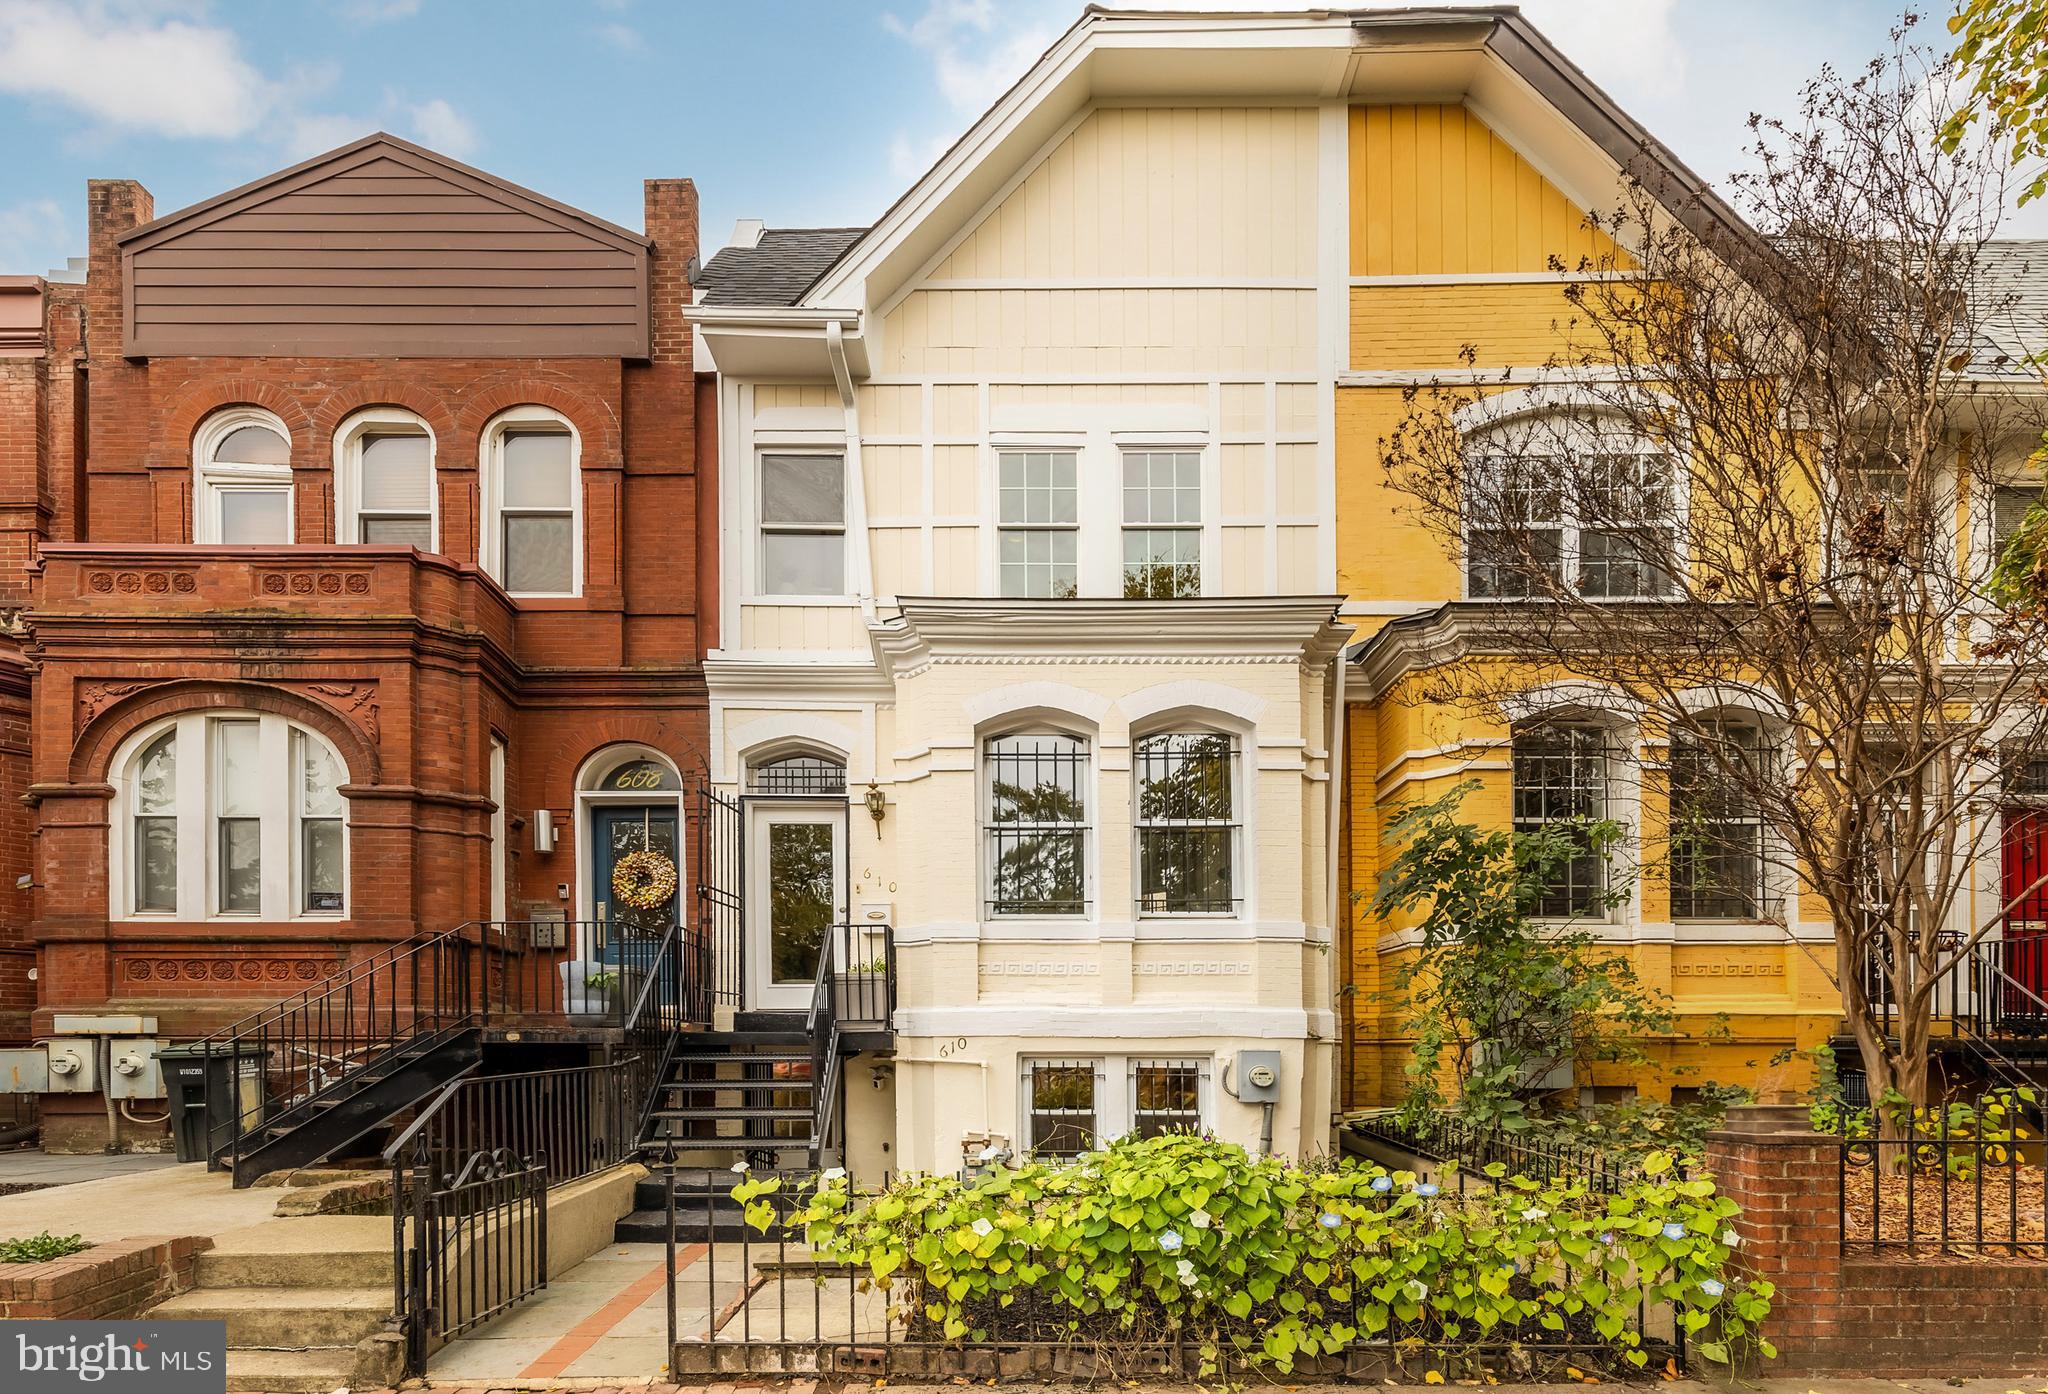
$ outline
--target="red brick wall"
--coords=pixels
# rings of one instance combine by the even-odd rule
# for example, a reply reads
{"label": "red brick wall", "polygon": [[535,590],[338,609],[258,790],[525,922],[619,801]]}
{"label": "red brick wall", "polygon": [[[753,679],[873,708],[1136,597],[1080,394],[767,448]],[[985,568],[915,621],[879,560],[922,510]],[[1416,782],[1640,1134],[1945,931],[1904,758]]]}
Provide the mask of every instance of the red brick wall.
{"label": "red brick wall", "polygon": [[[561,907],[554,888],[577,878],[572,826],[549,856],[531,852],[530,810],[572,810],[574,772],[605,744],[626,739],[657,746],[687,772],[703,766],[707,717],[700,659],[711,639],[698,577],[713,574],[717,520],[699,490],[716,468],[696,426],[700,386],[681,312],[697,247],[697,193],[687,180],[646,184],[654,346],[649,359],[124,359],[119,235],[154,216],[149,193],[131,180],[91,183],[89,284],[52,291],[51,351],[28,387],[10,362],[0,365],[0,605],[28,596],[35,691],[10,686],[7,639],[0,634],[0,1042],[25,1013],[26,973],[9,968],[8,950],[33,941],[42,956],[35,1025],[46,1029],[52,1011],[112,1006],[157,1015],[164,1036],[200,1035],[415,930],[446,928],[489,913],[489,746],[494,733],[508,745],[510,913]],[[109,762],[120,740],[146,722],[200,705],[275,710],[324,731],[350,761],[350,916],[341,922],[117,921],[107,906]],[[529,402],[561,411],[581,436],[584,593],[573,600],[511,601],[478,568],[481,440],[496,412]],[[435,434],[441,557],[334,547],[333,434],[345,416],[368,405],[398,405],[421,415]],[[212,411],[242,403],[274,411],[291,429],[297,547],[227,551],[192,548],[192,436]],[[99,1099],[80,1097],[63,1103],[98,1114]],[[33,869],[33,898],[13,883]]]}
{"label": "red brick wall", "polygon": [[100,1244],[79,1254],[27,1265],[0,1265],[0,1319],[118,1320],[130,1318],[159,1302],[193,1287],[197,1254],[213,1247],[212,1239],[201,1236],[139,1237]]}
{"label": "red brick wall", "polygon": [[1747,1270],[1777,1287],[1766,1331],[1780,1353],[1762,1372],[1774,1375],[1855,1374],[1899,1379],[2037,1372],[2048,1366],[2048,1263],[1984,1256],[1919,1255],[1877,1258],[1843,1251],[1839,1205],[1839,1141],[1810,1132],[1802,1106],[1731,1109],[1728,1128],[1709,1138],[1706,1161],[1722,1193],[1743,1207],[1733,1226],[1741,1237],[1740,1258]]}

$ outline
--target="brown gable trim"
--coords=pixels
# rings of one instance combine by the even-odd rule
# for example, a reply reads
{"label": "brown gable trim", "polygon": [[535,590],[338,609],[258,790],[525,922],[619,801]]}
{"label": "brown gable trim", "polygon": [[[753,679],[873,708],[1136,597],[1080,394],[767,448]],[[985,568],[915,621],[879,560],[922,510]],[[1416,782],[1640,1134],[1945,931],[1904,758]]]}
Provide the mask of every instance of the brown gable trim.
{"label": "brown gable trim", "polygon": [[393,135],[379,132],[161,217],[123,234],[117,241],[130,253],[198,224],[231,214],[379,158],[389,158],[430,175],[443,177],[473,193],[517,206],[520,211],[634,252],[652,245],[647,237]]}

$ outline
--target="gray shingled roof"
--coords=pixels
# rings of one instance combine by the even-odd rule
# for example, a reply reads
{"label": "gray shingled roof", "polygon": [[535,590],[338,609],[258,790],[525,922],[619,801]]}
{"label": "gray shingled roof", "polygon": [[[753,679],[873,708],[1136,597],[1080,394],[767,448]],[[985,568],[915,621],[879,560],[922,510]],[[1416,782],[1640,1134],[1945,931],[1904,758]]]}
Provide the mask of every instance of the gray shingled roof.
{"label": "gray shingled roof", "polygon": [[701,269],[695,285],[704,292],[699,303],[716,305],[793,306],[804,293],[867,229],[849,228],[765,229],[754,248],[724,247]]}
{"label": "gray shingled roof", "polygon": [[2033,378],[2038,372],[2023,367],[2023,360],[2043,349],[2048,337],[2048,239],[1999,239],[1986,243],[1978,254],[1978,269],[1985,285],[1984,301],[1977,312],[1984,316],[1982,331],[1989,343],[1977,349],[1978,362],[1972,364],[1973,376]]}

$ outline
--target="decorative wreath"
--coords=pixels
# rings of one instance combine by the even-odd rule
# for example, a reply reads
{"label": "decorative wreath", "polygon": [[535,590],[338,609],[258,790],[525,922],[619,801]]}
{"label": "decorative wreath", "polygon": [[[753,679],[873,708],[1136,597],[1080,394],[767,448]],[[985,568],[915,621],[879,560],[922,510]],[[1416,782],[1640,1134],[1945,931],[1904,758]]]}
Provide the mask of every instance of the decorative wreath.
{"label": "decorative wreath", "polygon": [[668,905],[675,894],[678,883],[676,865],[666,856],[655,850],[643,850],[627,855],[615,864],[611,882],[614,895],[631,908],[642,910],[660,909]]}

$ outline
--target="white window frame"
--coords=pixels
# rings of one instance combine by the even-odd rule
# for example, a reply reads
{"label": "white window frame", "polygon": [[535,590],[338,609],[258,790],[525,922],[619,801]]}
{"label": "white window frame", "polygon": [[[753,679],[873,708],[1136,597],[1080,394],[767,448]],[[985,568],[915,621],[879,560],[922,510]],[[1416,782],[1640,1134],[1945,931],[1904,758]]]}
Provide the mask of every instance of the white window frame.
{"label": "white window frame", "polygon": [[213,455],[230,434],[243,427],[256,426],[276,433],[293,449],[292,435],[278,416],[255,407],[232,407],[210,415],[195,434],[193,451],[194,543],[204,545],[223,545],[222,496],[237,493],[281,493],[285,500],[285,540],[279,544],[234,544],[288,546],[296,539],[295,490],[292,465],[253,465],[214,461]]}
{"label": "white window frame", "polygon": [[[1134,913],[1140,919],[1190,920],[1237,920],[1246,914],[1248,899],[1246,816],[1248,805],[1246,783],[1248,732],[1189,719],[1151,726],[1131,732],[1131,884]],[[1227,911],[1199,910],[1149,910],[1144,907],[1142,846],[1144,829],[1156,826],[1217,826],[1213,823],[1192,824],[1150,823],[1142,817],[1142,782],[1144,773],[1140,746],[1151,739],[1171,736],[1215,736],[1230,742],[1229,767],[1231,804],[1229,829],[1231,836],[1231,908]]]}
{"label": "white window frame", "polygon": [[[502,443],[506,435],[521,426],[558,426],[569,435],[571,556],[570,589],[562,591],[506,592],[516,599],[574,599],[584,594],[584,567],[585,493],[581,465],[581,436],[574,424],[562,413],[536,405],[520,405],[499,413],[485,427],[480,442],[480,465],[483,481],[484,520],[479,551],[482,568],[503,587],[505,583],[502,526],[506,511],[502,503],[503,483]],[[559,510],[519,510],[513,512],[555,515]]]}
{"label": "white window frame", "polygon": [[[1089,451],[1086,440],[1067,439],[1042,442],[1001,441],[994,444],[990,507],[993,532],[991,597],[1028,601],[1048,599],[1082,598],[1089,595],[1088,529],[1090,494],[1087,477]],[[1072,523],[1004,522],[1002,514],[1002,477],[1005,457],[1035,455],[1070,458],[1074,468],[1075,515]],[[1005,534],[1066,533],[1074,537],[1074,596],[1009,596],[1003,587],[1002,545]],[[1121,518],[1121,476],[1117,481],[1117,518]],[[1119,595],[1122,588],[1120,550],[1117,568]],[[1121,546],[1121,528],[1115,534]]]}
{"label": "white window frame", "polygon": [[[783,604],[838,603],[848,599],[850,591],[847,576],[850,568],[853,530],[850,520],[853,483],[848,473],[848,450],[844,444],[787,444],[757,443],[753,459],[750,587],[753,595],[767,602]],[[765,470],[768,457],[835,458],[839,463],[841,475],[841,517],[837,526],[820,523],[771,523],[765,519]],[[765,540],[769,533],[836,536],[840,538],[840,586],[835,592],[771,592],[767,587],[767,549]]]}
{"label": "white window frame", "polygon": [[[334,439],[336,494],[336,542],[348,545],[393,545],[360,543],[362,443],[369,437],[383,435],[417,435],[426,439],[428,450],[428,509],[429,533],[427,551],[440,552],[440,495],[438,473],[438,442],[430,426],[415,413],[392,407],[371,407],[347,417]],[[418,516],[412,514],[376,516]]]}
{"label": "white window frame", "polygon": [[[1754,824],[1756,830],[1757,884],[1757,914],[1750,916],[1697,916],[1680,914],[1675,864],[1668,864],[1666,879],[1671,920],[1678,925],[1747,924],[1770,921],[1772,912],[1786,903],[1788,888],[1781,883],[1782,850],[1761,806],[1754,806],[1747,817],[1717,820],[1724,824]],[[1754,732],[1759,746],[1759,762],[1770,761],[1789,779],[1792,772],[1782,770],[1783,760],[1777,749],[1776,737],[1782,733],[1759,713],[1737,706],[1700,713],[1705,719],[1726,725],[1746,727]],[[1670,734],[1666,757],[1666,825],[1675,830],[1680,814],[1672,804],[1674,777],[1679,757],[1679,747],[1693,740],[1687,731],[1673,729]]]}
{"label": "white window frame", "polygon": [[494,923],[508,920],[509,872],[508,864],[507,744],[494,734],[489,740],[489,796],[495,804],[489,820],[489,917]]}
{"label": "white window frame", "polygon": [[[1686,473],[1678,459],[1656,443],[1602,427],[1597,409],[1583,409],[1576,415],[1568,408],[1519,416],[1474,432],[1465,443],[1465,455],[1472,470],[1482,469],[1490,458],[1507,458],[1523,465],[1535,465],[1547,452],[1531,444],[1544,431],[1563,448],[1590,454],[1662,461],[1666,470],[1669,510],[1664,520],[1646,517],[1634,525],[1646,530],[1666,526],[1673,531],[1673,557],[1685,562],[1684,540],[1689,498]],[[1560,489],[1556,525],[1559,535],[1558,575],[1562,583],[1578,588],[1583,534],[1608,530],[1588,524],[1576,514],[1574,501]],[[1462,598],[1483,603],[1520,603],[1544,598],[1537,591],[1527,595],[1475,594],[1472,583],[1475,555],[1471,534],[1478,530],[1469,516],[1461,518],[1460,588]],[[1603,604],[1665,603],[1677,597],[1679,586],[1668,582],[1664,591],[1614,596],[1583,595],[1584,599]]]}
{"label": "white window frame", "polygon": [[[1600,807],[1589,816],[1594,820],[1623,821],[1617,806],[1616,781],[1621,756],[1616,731],[1612,725],[1579,713],[1559,711],[1517,724],[1511,731],[1508,750],[1509,778],[1509,826],[1512,832],[1522,832],[1524,821],[1515,815],[1517,742],[1549,730],[1572,729],[1594,732],[1598,736],[1601,765]],[[1550,915],[1534,910],[1531,917],[1549,923],[1608,924],[1615,920],[1619,907],[1603,906],[1584,914]],[[1612,891],[1613,869],[1603,863],[1595,896],[1605,897]],[[1538,828],[1566,820],[1545,818]]]}
{"label": "white window frame", "polygon": [[[1204,477],[1207,473],[1205,452],[1200,445],[1150,444],[1122,440],[1117,445],[1118,505],[1120,525],[1117,535],[1120,594],[1122,588],[1128,586],[1129,563],[1123,552],[1132,533],[1169,532],[1191,536],[1195,543],[1195,588],[1191,596],[1170,597],[1176,599],[1199,597],[1209,593],[1210,568],[1207,563],[1207,526],[1211,505]],[[1131,458],[1137,456],[1153,457],[1162,455],[1191,457],[1195,460],[1197,515],[1193,521],[1155,522],[1132,522],[1128,510],[1129,487],[1123,477]],[[1149,480],[1145,492],[1150,493]]]}
{"label": "white window frame", "polygon": [[[110,919],[127,921],[260,923],[267,922],[336,923],[350,917],[352,806],[345,796],[342,801],[342,907],[336,911],[305,911],[299,741],[319,741],[333,759],[344,788],[352,777],[340,752],[318,732],[272,713],[211,710],[185,713],[152,723],[124,740],[111,767],[115,792],[109,826],[108,886]],[[220,750],[214,734],[218,725],[239,720],[258,725],[258,749],[266,780],[258,799],[260,877],[259,910],[226,914],[219,912],[218,824]],[[141,756],[166,730],[176,732],[177,785],[174,800],[177,852],[176,910],[136,911],[134,827],[137,769]]]}
{"label": "white window frame", "polygon": [[[979,919],[1010,924],[1025,922],[1088,923],[1100,917],[1097,864],[1100,842],[1099,738],[1095,732],[1042,720],[976,733],[978,803],[976,836],[981,864]],[[992,845],[994,769],[987,749],[992,742],[1009,737],[1055,735],[1080,740],[1083,750],[1080,764],[1083,816],[1077,825],[1081,835],[1081,908],[1078,912],[1034,911],[997,914],[994,909],[996,899],[995,858]]]}
{"label": "white window frame", "polygon": [[1080,1065],[1093,1067],[1097,1148],[1134,1132],[1137,1125],[1136,1084],[1138,1068],[1147,1065],[1192,1066],[1198,1070],[1198,1129],[1211,1131],[1216,1127],[1213,1079],[1214,1057],[1170,1052],[1111,1054],[1089,1051],[1062,1053],[1044,1049],[1018,1056],[1015,1149],[1020,1156],[1031,1153],[1032,1072],[1039,1065]]}

